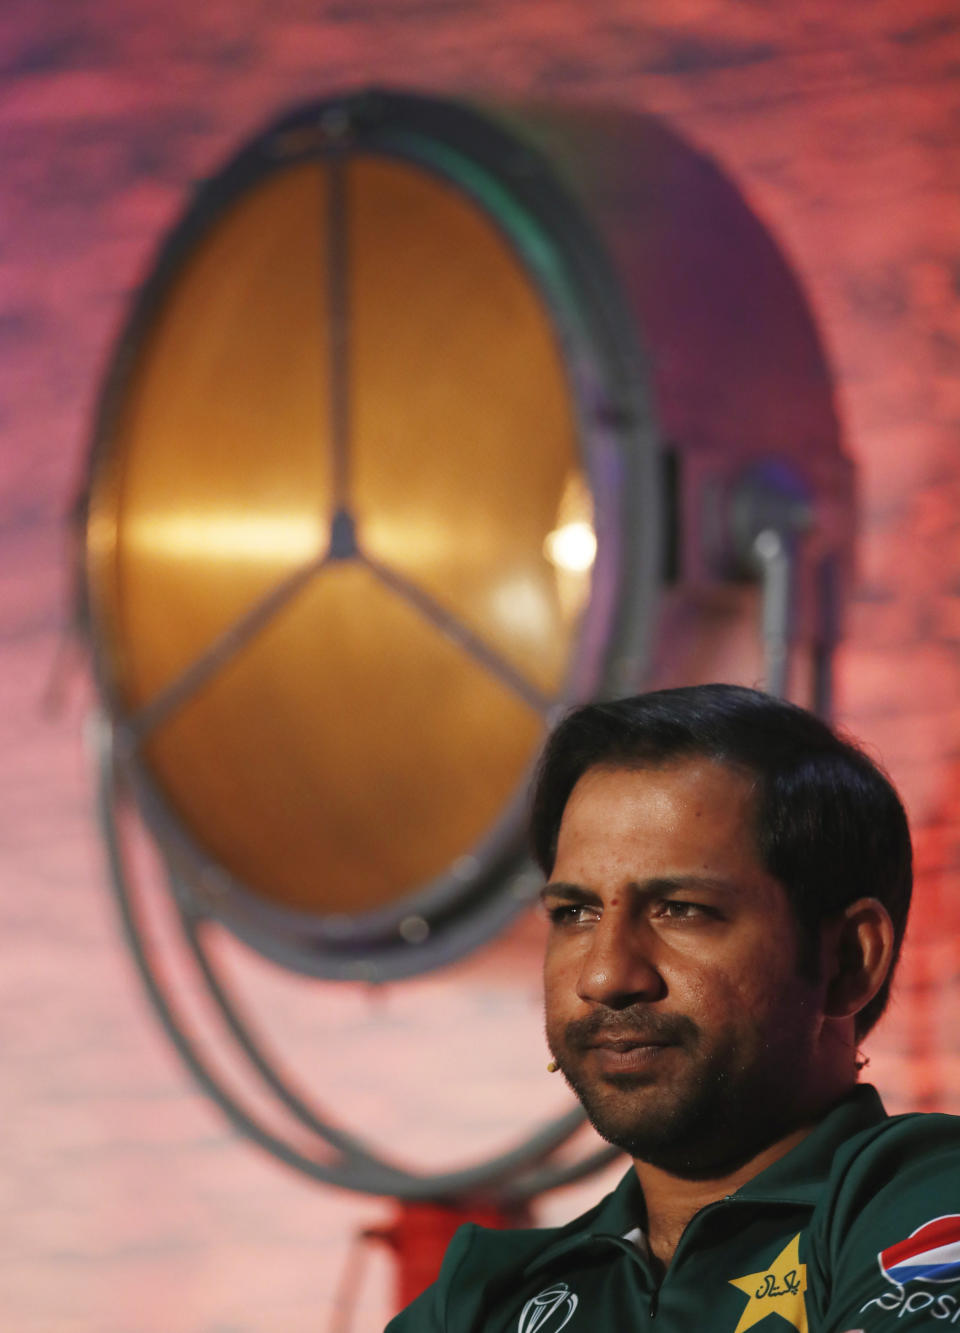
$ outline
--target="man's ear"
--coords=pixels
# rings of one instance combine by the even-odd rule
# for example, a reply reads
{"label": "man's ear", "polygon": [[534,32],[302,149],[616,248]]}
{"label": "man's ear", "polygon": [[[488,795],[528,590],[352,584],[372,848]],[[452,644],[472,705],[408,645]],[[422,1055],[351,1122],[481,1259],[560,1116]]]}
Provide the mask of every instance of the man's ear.
{"label": "man's ear", "polygon": [[826,999],[826,1012],[829,1017],[840,1018],[854,1017],[877,993],[890,971],[894,954],[894,927],[887,908],[876,898],[866,897],[858,899],[845,908],[824,933],[824,942],[829,955],[825,960],[825,974],[829,982]]}

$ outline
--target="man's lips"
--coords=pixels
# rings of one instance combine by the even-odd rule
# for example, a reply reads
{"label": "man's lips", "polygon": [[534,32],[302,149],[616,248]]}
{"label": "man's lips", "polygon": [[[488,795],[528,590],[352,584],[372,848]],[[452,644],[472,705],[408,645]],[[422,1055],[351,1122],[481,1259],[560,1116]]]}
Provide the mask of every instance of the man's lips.
{"label": "man's lips", "polygon": [[620,1036],[622,1037],[601,1036],[585,1043],[588,1049],[606,1049],[618,1052],[623,1052],[641,1047],[660,1047],[675,1044],[663,1038],[640,1035]]}
{"label": "man's lips", "polygon": [[638,1074],[651,1070],[675,1044],[662,1039],[638,1036],[616,1038],[604,1037],[596,1038],[585,1045],[589,1057],[602,1074]]}
{"label": "man's lips", "polygon": [[595,1076],[655,1076],[660,1066],[672,1061],[678,1051],[693,1051],[698,1042],[699,1029],[687,1015],[656,1013],[638,1004],[630,1010],[617,1013],[601,1007],[566,1024],[560,1044],[561,1050],[586,1073],[591,1070]]}

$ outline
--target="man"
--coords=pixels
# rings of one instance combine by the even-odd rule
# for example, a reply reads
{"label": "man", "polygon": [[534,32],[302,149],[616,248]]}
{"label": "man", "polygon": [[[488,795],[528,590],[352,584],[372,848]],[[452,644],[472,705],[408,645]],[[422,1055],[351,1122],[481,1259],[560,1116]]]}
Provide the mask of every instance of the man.
{"label": "man", "polygon": [[599,1132],[632,1156],[633,1166],[613,1195],[563,1229],[502,1232],[463,1227],[450,1246],[438,1282],[390,1325],[390,1333],[639,1333],[747,1333],[874,1331],[960,1324],[960,1121],[941,1115],[887,1117],[874,1089],[858,1085],[859,1042],[884,1010],[912,893],[907,819],[892,785],[865,755],[802,709],[740,687],[713,685],[672,690],[575,710],[547,743],[535,791],[531,834],[547,881],[543,897],[550,924],[544,974],[547,1035],[552,1054]]}

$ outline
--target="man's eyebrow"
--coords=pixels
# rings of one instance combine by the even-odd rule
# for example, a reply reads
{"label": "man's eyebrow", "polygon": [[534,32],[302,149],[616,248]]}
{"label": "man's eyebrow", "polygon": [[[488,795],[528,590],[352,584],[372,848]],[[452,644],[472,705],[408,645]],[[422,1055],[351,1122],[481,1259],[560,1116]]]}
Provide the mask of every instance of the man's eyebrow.
{"label": "man's eyebrow", "polygon": [[[665,896],[680,891],[706,891],[730,895],[737,892],[738,885],[733,881],[709,875],[685,874],[674,876],[658,876],[645,880],[631,882],[627,887],[629,891],[639,896]],[[544,885],[540,892],[541,901],[559,898],[572,902],[596,904],[601,901],[600,895],[580,885],[559,881],[551,881]]]}
{"label": "man's eyebrow", "polygon": [[636,891],[647,893],[669,893],[682,890],[695,891],[704,890],[721,893],[731,894],[738,891],[738,886],[735,881],[716,876],[692,874],[685,874],[674,876],[659,876],[640,882],[634,882],[630,887]]}
{"label": "man's eyebrow", "polygon": [[600,901],[600,897],[597,893],[582,886],[561,881],[552,881],[545,884],[540,892],[540,899],[542,903],[549,899],[561,898],[567,901],[572,902],[596,904]]}

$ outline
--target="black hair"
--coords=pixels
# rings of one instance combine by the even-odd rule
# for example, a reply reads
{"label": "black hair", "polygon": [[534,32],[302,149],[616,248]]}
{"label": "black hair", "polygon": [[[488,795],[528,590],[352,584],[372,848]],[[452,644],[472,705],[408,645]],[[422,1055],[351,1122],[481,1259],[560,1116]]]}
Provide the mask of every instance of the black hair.
{"label": "black hair", "polygon": [[894,961],[880,990],[856,1017],[857,1039],[871,1029],[884,1011],[906,924],[912,889],[912,853],[907,817],[895,788],[876,763],[809,711],[755,690],[723,683],[662,690],[619,700],[579,706],[561,720],[544,747],[533,792],[531,835],[535,856],[545,874],[552,872],[561,817],[578,778],[592,767],[646,768],[702,755],[744,771],[755,781],[755,827],[758,851],[765,868],[783,885],[797,920],[808,967],[818,948],[820,925],[862,896],[880,899],[890,913],[895,932]]}

